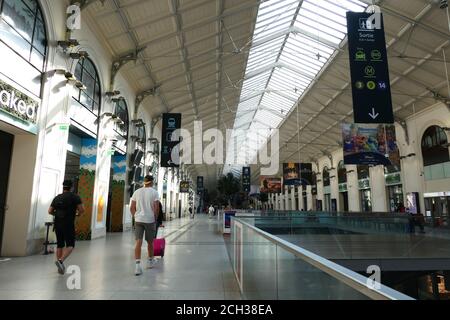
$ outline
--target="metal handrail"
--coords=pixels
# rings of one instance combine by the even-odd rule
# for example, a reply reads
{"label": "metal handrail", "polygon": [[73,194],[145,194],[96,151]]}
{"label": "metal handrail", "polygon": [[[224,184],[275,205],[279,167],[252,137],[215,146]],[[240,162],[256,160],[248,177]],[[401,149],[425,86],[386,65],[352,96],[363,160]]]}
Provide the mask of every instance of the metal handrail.
{"label": "metal handrail", "polygon": [[370,298],[376,300],[416,300],[408,296],[382,284],[380,284],[380,289],[370,288],[367,284],[367,278],[355,272],[313,253],[289,242],[268,233],[242,220],[238,217],[232,217],[233,221],[238,221],[251,229],[271,242],[283,248],[297,257],[329,275]]}

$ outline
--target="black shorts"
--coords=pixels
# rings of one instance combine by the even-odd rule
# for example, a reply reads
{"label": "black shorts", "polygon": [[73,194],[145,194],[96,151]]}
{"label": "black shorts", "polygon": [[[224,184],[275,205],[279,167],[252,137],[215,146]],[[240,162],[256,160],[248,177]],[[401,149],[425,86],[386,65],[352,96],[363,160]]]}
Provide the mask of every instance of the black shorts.
{"label": "black shorts", "polygon": [[55,222],[55,231],[57,239],[57,248],[71,247],[75,247],[75,227],[74,223]]}

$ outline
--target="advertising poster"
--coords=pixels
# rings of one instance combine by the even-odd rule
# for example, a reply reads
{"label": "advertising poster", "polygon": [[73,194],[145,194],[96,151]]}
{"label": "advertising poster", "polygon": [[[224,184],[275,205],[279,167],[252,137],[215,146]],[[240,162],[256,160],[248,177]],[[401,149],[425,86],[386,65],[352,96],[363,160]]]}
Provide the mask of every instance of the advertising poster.
{"label": "advertising poster", "polygon": [[189,185],[190,187],[189,181],[181,181],[180,184],[180,193],[189,193]]}
{"label": "advertising poster", "polygon": [[344,164],[365,165],[369,165],[400,166],[400,161],[399,152],[396,141],[395,129],[394,125],[353,124],[352,124],[344,123],[342,128],[344,159]]}
{"label": "advertising poster", "polygon": [[406,204],[406,208],[407,212],[414,214],[416,214],[419,212],[418,205],[419,204],[418,199],[418,193],[414,192],[411,192],[406,194],[406,199],[407,203]]}
{"label": "advertising poster", "polygon": [[312,164],[310,163],[301,163],[300,166],[300,172],[301,184],[304,185],[312,185],[313,183],[313,177]]}
{"label": "advertising poster", "polygon": [[85,213],[80,217],[76,219],[76,240],[87,240],[91,239],[91,229],[92,217],[94,209],[94,191],[96,170],[97,152],[97,140],[95,139],[86,138],[81,140],[82,142],[80,162],[80,174],[78,184],[78,193],[85,207]]}
{"label": "advertising poster", "polygon": [[262,176],[260,178],[260,192],[263,193],[281,193],[282,188],[281,187],[281,178]]}
{"label": "advertising poster", "polygon": [[126,156],[121,155],[117,155],[112,157],[113,178],[110,191],[112,199],[111,200],[111,232],[123,232],[123,210],[125,202],[125,190],[126,170],[127,166],[126,161]]}
{"label": "advertising poster", "polygon": [[300,168],[300,164],[291,162],[289,163],[283,163],[283,182],[284,186],[294,186],[301,185]]}

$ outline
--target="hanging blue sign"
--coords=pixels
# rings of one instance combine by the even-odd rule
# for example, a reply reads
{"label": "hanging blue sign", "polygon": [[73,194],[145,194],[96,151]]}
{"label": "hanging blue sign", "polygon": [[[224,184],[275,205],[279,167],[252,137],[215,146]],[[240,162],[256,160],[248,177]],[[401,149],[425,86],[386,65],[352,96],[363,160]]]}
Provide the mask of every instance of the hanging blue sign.
{"label": "hanging blue sign", "polygon": [[164,113],[163,116],[162,132],[161,143],[161,167],[179,167],[179,159],[173,159],[172,151],[176,145],[180,143],[179,139],[176,141],[172,138],[174,131],[181,128],[181,113]]}
{"label": "hanging blue sign", "polygon": [[347,12],[348,43],[352,86],[354,121],[356,123],[394,123],[394,119],[392,107],[392,102],[387,54],[383,21],[383,17],[381,13],[367,13]]}

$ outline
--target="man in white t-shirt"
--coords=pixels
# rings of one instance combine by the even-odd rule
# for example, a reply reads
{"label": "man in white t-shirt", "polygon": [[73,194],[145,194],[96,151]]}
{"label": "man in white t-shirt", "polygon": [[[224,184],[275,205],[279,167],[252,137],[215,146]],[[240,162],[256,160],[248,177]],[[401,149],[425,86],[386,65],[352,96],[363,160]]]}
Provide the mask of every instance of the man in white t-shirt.
{"label": "man in white t-shirt", "polygon": [[135,270],[135,275],[139,275],[142,274],[141,260],[141,249],[143,241],[144,232],[145,232],[145,236],[148,246],[148,262],[147,267],[152,269],[156,261],[154,258],[153,249],[153,242],[155,235],[156,223],[159,212],[159,194],[153,187],[153,176],[147,175],[144,179],[144,187],[135,191],[131,199],[130,211],[135,219],[135,237],[136,241],[135,252],[136,265]]}

